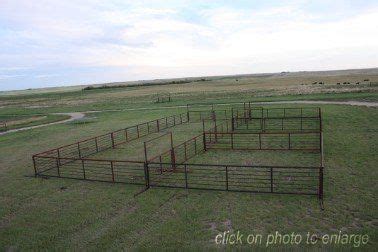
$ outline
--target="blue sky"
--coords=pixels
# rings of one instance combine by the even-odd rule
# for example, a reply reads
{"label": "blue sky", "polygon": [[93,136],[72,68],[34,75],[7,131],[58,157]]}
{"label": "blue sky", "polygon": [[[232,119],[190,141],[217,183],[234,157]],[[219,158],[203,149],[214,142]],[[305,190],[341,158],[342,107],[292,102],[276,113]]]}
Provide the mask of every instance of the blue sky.
{"label": "blue sky", "polygon": [[145,79],[211,75],[307,70],[317,70],[378,67],[378,1],[307,1],[303,0],[293,1],[185,1],[155,0],[151,1],[95,0],[61,0],[0,0],[0,90],[7,90]]}

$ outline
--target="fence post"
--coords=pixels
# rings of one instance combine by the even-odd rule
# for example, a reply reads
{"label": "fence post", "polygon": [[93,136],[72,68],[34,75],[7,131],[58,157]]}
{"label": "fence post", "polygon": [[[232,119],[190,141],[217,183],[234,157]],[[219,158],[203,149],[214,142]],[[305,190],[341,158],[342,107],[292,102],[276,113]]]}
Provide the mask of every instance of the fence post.
{"label": "fence post", "polygon": [[288,133],[288,149],[291,150],[291,133]]}
{"label": "fence post", "polygon": [[231,149],[234,149],[234,141],[233,137],[234,133],[233,132],[229,133],[231,134]]}
{"label": "fence post", "polygon": [[57,152],[58,160],[59,165],[61,165],[60,156],[60,148],[57,148]]}
{"label": "fence post", "polygon": [[163,172],[162,159],[161,155],[159,156],[160,168],[160,174],[164,173]]}
{"label": "fence post", "polygon": [[175,152],[173,147],[171,150],[171,165],[174,173],[176,171],[176,167]]}
{"label": "fence post", "polygon": [[35,177],[37,177],[37,169],[36,165],[35,156],[32,156],[33,161],[33,165],[35,174]]}
{"label": "fence post", "polygon": [[77,142],[78,154],[79,158],[81,158],[81,153],[80,146],[80,142]]}
{"label": "fence post", "polygon": [[60,172],[59,159],[60,158],[56,158],[56,163],[57,169],[58,177],[61,177]]}
{"label": "fence post", "polygon": [[259,134],[259,148],[261,151],[262,147],[261,134],[260,132]]}
{"label": "fence post", "polygon": [[250,101],[248,102],[249,106],[249,118],[250,120],[252,116],[251,113],[251,102]]}
{"label": "fence post", "polygon": [[194,148],[195,156],[197,153],[197,140],[196,139],[198,138],[194,138]]}
{"label": "fence post", "polygon": [[319,113],[319,117],[320,121],[319,121],[320,123],[319,128],[320,126],[320,131],[322,131],[322,119],[321,112],[321,108],[318,108]]}
{"label": "fence post", "polygon": [[149,123],[151,122],[147,122],[147,132],[149,135],[150,131],[150,124]]}
{"label": "fence post", "polygon": [[125,130],[125,140],[127,143],[128,139],[128,136],[127,127]]}
{"label": "fence post", "polygon": [[114,168],[113,161],[110,161],[111,166],[112,180],[113,184],[115,181],[114,172]]}
{"label": "fence post", "polygon": [[324,166],[324,160],[323,145],[323,135],[321,131],[319,137],[320,137],[319,141],[320,139],[320,147],[319,145],[320,149],[320,160],[321,158],[320,162],[322,167]]}
{"label": "fence post", "polygon": [[148,159],[147,154],[146,142],[144,142],[144,149],[145,161],[147,164]]}
{"label": "fence post", "polygon": [[137,133],[137,138],[141,137],[140,136],[139,129],[139,125],[140,124],[136,125]]}
{"label": "fence post", "polygon": [[226,189],[228,192],[229,188],[228,173],[228,166],[225,166],[226,172]]}
{"label": "fence post", "polygon": [[114,134],[115,133],[111,132],[111,139],[112,147],[114,150],[115,147],[114,138]]}
{"label": "fence post", "polygon": [[318,196],[319,200],[322,200],[323,198],[323,168],[325,167],[320,167],[319,170],[319,181]]}
{"label": "fence post", "polygon": [[232,133],[235,129],[234,123],[235,121],[234,117],[232,117],[231,122],[231,127]]}
{"label": "fence post", "polygon": [[86,179],[86,175],[85,170],[84,161],[82,158],[82,166],[83,174],[83,178]]}
{"label": "fence post", "polygon": [[205,132],[203,132],[203,146],[204,144],[203,148],[204,146],[204,151],[207,151],[206,140]]}
{"label": "fence post", "polygon": [[187,169],[187,164],[184,164],[185,179],[185,188],[188,189],[188,184]]}
{"label": "fence post", "polygon": [[156,122],[157,128],[157,132],[161,132],[160,131],[159,119],[157,119]]}
{"label": "fence post", "polygon": [[149,172],[148,163],[146,162],[144,162],[144,166],[145,180],[145,186],[147,189],[150,188]]}
{"label": "fence post", "polygon": [[182,118],[182,114],[180,114],[180,124],[184,123],[183,122]]}
{"label": "fence post", "polygon": [[95,139],[96,154],[98,152],[99,152],[98,144],[98,140],[96,136]]}
{"label": "fence post", "polygon": [[190,122],[190,118],[189,111],[187,111],[186,115],[187,113],[187,121]]}
{"label": "fence post", "polygon": [[271,167],[270,170],[270,177],[271,187],[270,190],[271,188],[271,193],[273,193],[273,167]]}

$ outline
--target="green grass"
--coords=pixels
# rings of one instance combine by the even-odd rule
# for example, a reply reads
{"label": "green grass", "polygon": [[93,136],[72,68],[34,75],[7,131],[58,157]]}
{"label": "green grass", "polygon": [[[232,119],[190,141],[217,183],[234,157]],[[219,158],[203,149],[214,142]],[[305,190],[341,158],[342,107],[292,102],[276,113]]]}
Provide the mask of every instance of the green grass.
{"label": "green grass", "polygon": [[[165,248],[178,249],[182,247],[193,249],[222,248],[213,244],[216,234],[227,230],[240,231],[245,234],[254,233],[268,234],[277,231],[284,233],[298,232],[304,235],[308,232],[319,234],[336,233],[340,230],[349,234],[370,234],[370,243],[364,247],[371,250],[377,247],[377,230],[378,189],[377,185],[378,117],[377,108],[334,105],[321,105],[324,123],[325,174],[325,210],[321,212],[316,197],[222,192],[193,190],[152,188],[136,197],[132,196],[141,190],[142,186],[128,185],[118,185],[96,182],[86,182],[64,179],[38,179],[26,176],[33,174],[31,155],[44,150],[96,135],[182,111],[185,108],[95,113],[90,115],[89,123],[67,123],[0,136],[0,248],[23,250],[100,250],[104,249],[113,250],[129,248]],[[248,100],[326,99],[351,100],[377,100],[377,93],[314,94],[294,96],[248,97],[248,93],[226,93],[220,96],[200,94],[191,94],[171,103],[176,105],[188,102],[224,102]],[[97,100],[91,104],[53,105],[46,110],[65,112],[76,110],[151,107],[159,107],[146,97],[119,99],[104,101]],[[27,109],[10,105],[0,109],[2,114],[28,114],[42,112],[41,108]],[[228,159],[224,154],[214,155],[207,159]],[[274,162],[287,161],[289,157],[279,156]],[[240,161],[238,156],[231,156],[230,160]],[[259,158],[258,153],[246,158]],[[331,248],[317,244],[315,248]],[[252,246],[245,245],[246,250]]]}
{"label": "green grass", "polygon": [[3,131],[22,128],[34,126],[51,123],[65,120],[70,118],[70,116],[66,115],[46,114],[48,115],[43,115],[32,117],[34,116],[0,116],[0,121],[6,122],[8,127],[4,127],[0,128],[0,132]]}

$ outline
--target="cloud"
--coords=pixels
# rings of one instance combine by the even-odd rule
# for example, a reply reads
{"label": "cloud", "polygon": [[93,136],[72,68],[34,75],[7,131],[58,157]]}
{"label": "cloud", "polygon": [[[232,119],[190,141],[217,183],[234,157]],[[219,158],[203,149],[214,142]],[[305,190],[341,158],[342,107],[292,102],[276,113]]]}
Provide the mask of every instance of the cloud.
{"label": "cloud", "polygon": [[[42,0],[36,2],[21,0],[15,1],[3,0],[0,7],[0,69],[21,68],[28,68],[24,72],[20,69],[18,73],[41,79],[53,78],[55,82],[60,80],[75,82],[85,80],[90,83],[99,81],[98,75],[91,73],[89,69],[93,71],[103,70],[103,78],[143,79],[176,76],[246,73],[264,71],[300,70],[353,67],[377,67],[377,57],[370,57],[378,54],[378,4],[366,1],[363,5],[353,1],[335,1],[331,3],[327,1],[281,1],[277,3],[262,3],[239,1],[230,2],[218,1],[205,2],[199,1],[113,1],[86,0],[78,2],[71,0],[64,1]],[[78,72],[85,68],[85,72]]]}

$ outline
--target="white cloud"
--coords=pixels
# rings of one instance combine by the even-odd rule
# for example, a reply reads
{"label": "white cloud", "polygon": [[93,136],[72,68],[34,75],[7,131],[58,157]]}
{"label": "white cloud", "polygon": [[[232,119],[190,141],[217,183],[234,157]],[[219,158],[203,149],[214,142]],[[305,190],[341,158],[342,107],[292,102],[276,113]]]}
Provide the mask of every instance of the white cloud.
{"label": "white cloud", "polygon": [[[220,7],[196,8],[188,0],[175,5],[157,1],[143,1],[138,3],[130,1],[73,1],[17,1],[3,0],[0,6],[0,24],[6,23],[6,30],[0,31],[3,36],[0,42],[0,68],[19,67],[35,67],[42,68],[56,65],[60,66],[109,68],[114,67],[125,67],[131,75],[146,79],[160,75],[166,77],[172,76],[226,74],[245,72],[272,71],[353,67],[372,67],[378,65],[377,57],[370,57],[378,54],[378,4],[368,9],[361,8],[352,15],[347,13],[343,16],[339,8],[334,8],[343,3],[339,1],[333,5],[335,16],[332,16],[332,9],[326,12],[312,11],[305,7],[308,1],[293,1],[278,6],[259,8],[236,8],[225,5]],[[187,13],[187,7],[192,7],[193,13]]]}

